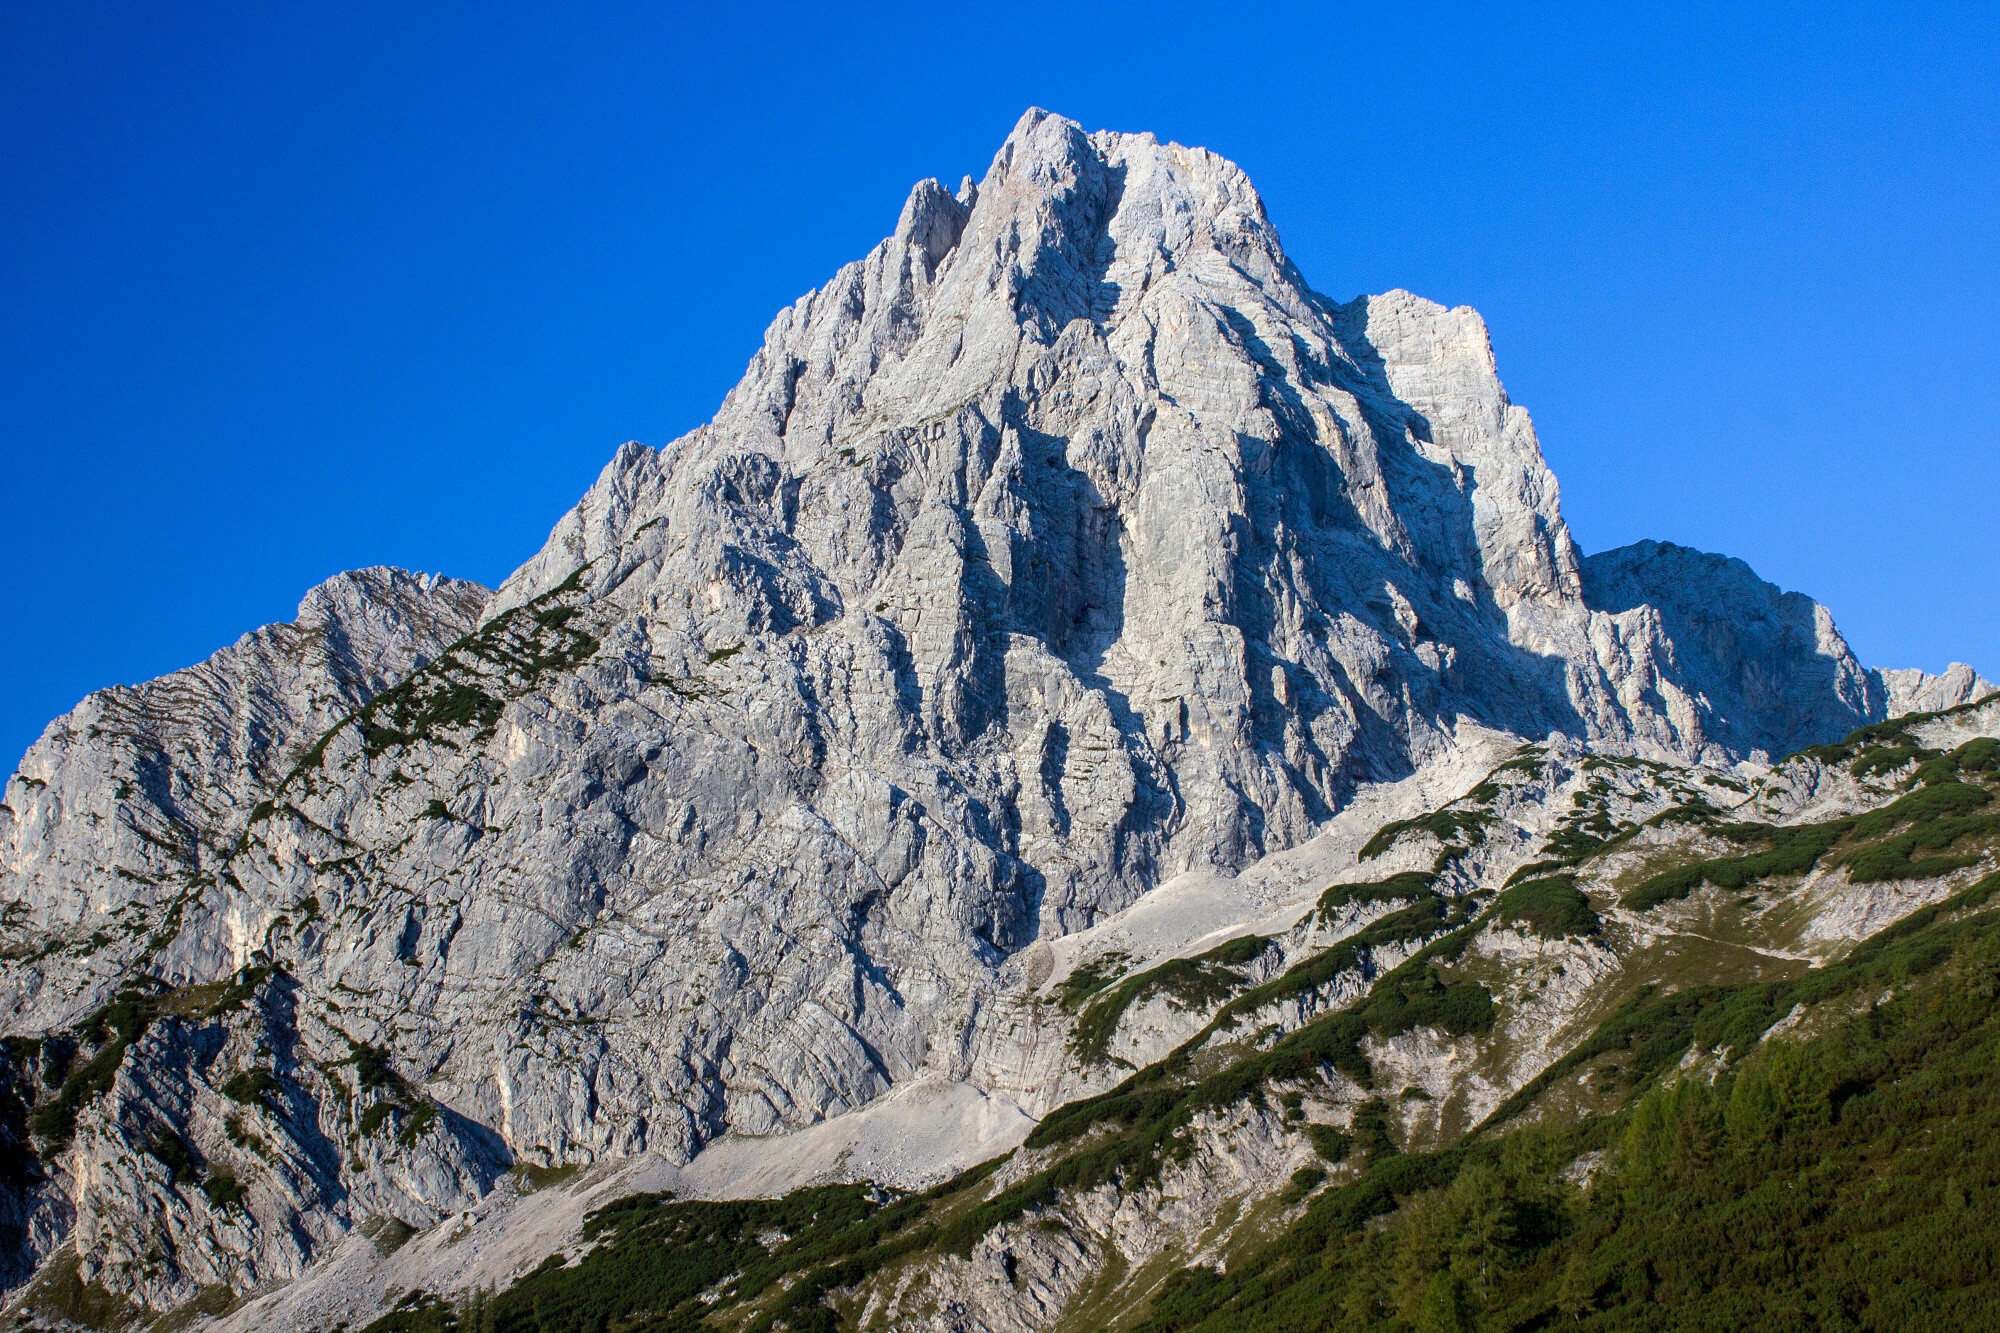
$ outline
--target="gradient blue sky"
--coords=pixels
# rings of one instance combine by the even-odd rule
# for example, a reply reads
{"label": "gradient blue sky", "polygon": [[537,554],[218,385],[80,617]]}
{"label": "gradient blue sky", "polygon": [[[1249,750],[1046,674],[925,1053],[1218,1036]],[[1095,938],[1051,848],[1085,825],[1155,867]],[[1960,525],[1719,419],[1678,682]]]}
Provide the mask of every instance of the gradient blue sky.
{"label": "gradient blue sky", "polygon": [[1653,536],[1745,557],[1762,575],[1825,600],[1865,660],[1938,669],[1956,657],[2000,673],[1995,521],[2000,481],[2000,9],[1899,6],[1314,6],[1011,4],[972,18],[950,7],[417,4],[21,3],[0,4],[0,463],[7,578],[0,580],[0,749],[10,759],[89,689],[182,667],[291,608],[309,585],[345,567],[387,562],[496,582],[527,557],[625,438],[662,444],[709,416],[777,310],[885,235],[914,180],[979,173],[1025,106],[1213,148],[1246,166],[1305,275],[1334,298],[1400,286],[1486,314],[1511,396],[1531,409],[1586,551]]}

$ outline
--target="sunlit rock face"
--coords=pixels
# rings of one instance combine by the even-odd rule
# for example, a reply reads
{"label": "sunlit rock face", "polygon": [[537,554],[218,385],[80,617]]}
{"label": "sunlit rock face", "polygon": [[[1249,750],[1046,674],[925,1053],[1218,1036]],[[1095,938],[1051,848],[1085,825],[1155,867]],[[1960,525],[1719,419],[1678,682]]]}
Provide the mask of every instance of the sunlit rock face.
{"label": "sunlit rock face", "polygon": [[[628,444],[539,552],[499,589],[369,570],[317,590],[294,625],[263,630],[192,671],[90,699],[29,752],[0,812],[9,1032],[57,1039],[127,985],[169,989],[42,1174],[8,1197],[31,1259],[75,1234],[82,1276],[157,1309],[218,1281],[239,1288],[295,1275],[369,1215],[425,1225],[480,1194],[509,1162],[583,1163],[650,1150],[682,1161],[722,1131],[769,1134],[850,1110],[919,1075],[963,1076],[1023,948],[1094,924],[1180,871],[1236,868],[1308,838],[1366,782],[1399,778],[1449,750],[1460,722],[1662,759],[1741,759],[1831,738],[1883,714],[1891,689],[1856,663],[1822,607],[1766,586],[1739,563],[1652,544],[1581,559],[1526,412],[1506,398],[1481,318],[1398,291],[1337,304],[1305,286],[1242,171],[1214,154],[1029,112],[977,183],[917,185],[887,240],[781,314],[713,421],[659,451]],[[206,1180],[231,1163],[242,1197],[181,1182],[149,1145],[165,1125]],[[10,1076],[45,1099],[65,1082],[58,1064],[18,1054]],[[247,970],[242,997],[195,992]]]}
{"label": "sunlit rock face", "polygon": [[1920,712],[1940,711],[1984,699],[2000,688],[1981,676],[1969,664],[1953,662],[1944,673],[1933,674],[1912,668],[1879,670],[1876,674],[1882,679],[1887,716],[1894,717]]}

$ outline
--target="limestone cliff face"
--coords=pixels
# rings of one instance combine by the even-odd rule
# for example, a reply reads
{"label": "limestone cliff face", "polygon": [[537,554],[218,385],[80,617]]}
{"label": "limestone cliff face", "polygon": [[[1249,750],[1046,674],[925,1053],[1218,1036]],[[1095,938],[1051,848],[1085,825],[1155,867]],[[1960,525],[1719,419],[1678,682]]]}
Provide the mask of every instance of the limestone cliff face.
{"label": "limestone cliff face", "polygon": [[[326,1148],[278,1157],[259,1139],[225,1132],[225,1112],[240,1111],[190,1068],[227,1076],[215,1063],[227,1041],[286,1051],[297,1042],[294,1011],[239,1007],[222,986],[180,993],[180,1003],[144,1006],[150,1030],[134,1032],[134,1008],[106,1004],[118,993],[155,996],[176,934],[208,910],[255,812],[320,735],[469,632],[489,592],[473,583],[376,567],[340,575],[307,593],[293,622],[260,628],[198,665],[139,686],[102,690],[50,725],[7,782],[0,815],[0,1006],[7,1038],[0,1050],[0,1283],[18,1282],[64,1240],[88,1259],[83,1274],[137,1299],[173,1300],[204,1284],[245,1285],[295,1274],[305,1253],[344,1230],[346,1193],[325,1170]],[[251,1215],[189,1205],[154,1147],[189,1144],[207,1166],[247,1156],[299,1229],[260,1237]],[[229,979],[236,960],[228,954],[181,963],[178,980]],[[452,1185],[480,1179],[477,1169],[440,1172]],[[199,1014],[228,1002],[232,1017]]]}
{"label": "limestone cliff face", "polygon": [[[214,1281],[291,1276],[371,1212],[421,1225],[483,1189],[506,1161],[585,1162],[650,1150],[681,1161],[724,1130],[767,1134],[845,1112],[922,1073],[962,1076],[1020,949],[1098,922],[1181,870],[1237,867],[1308,838],[1366,782],[1400,777],[1448,750],[1460,721],[1662,759],[1733,759],[1833,737],[1884,712],[1885,686],[1856,664],[1822,608],[1762,585],[1740,564],[1657,546],[1580,559],[1526,413],[1506,398],[1480,317],[1399,292],[1334,304],[1305,286],[1242,171],[1213,154],[1028,113],[977,184],[917,186],[888,240],[781,314],[713,421],[660,451],[628,444],[545,546],[495,594],[369,570],[351,607],[253,637],[196,671],[85,704],[31,751],[0,815],[11,1033],[57,1039],[120,984],[145,988],[155,1016],[20,1207],[40,1255],[74,1228],[178,1239],[171,1262],[135,1243],[79,1252],[85,1276],[159,1309]],[[134,1165],[165,1122],[209,1173],[233,1162],[242,1197],[161,1183]],[[44,1100],[68,1085],[48,1061],[13,1077]]]}
{"label": "limestone cliff face", "polygon": [[9,779],[0,813],[0,897],[10,949],[0,964],[0,1009],[11,1031],[34,1031],[79,1017],[174,933],[174,907],[225,864],[254,807],[319,736],[378,693],[430,660],[472,628],[489,590],[464,581],[374,567],[339,575],[307,593],[293,622],[260,628],[200,664],[141,685],[100,690],[47,728]]}

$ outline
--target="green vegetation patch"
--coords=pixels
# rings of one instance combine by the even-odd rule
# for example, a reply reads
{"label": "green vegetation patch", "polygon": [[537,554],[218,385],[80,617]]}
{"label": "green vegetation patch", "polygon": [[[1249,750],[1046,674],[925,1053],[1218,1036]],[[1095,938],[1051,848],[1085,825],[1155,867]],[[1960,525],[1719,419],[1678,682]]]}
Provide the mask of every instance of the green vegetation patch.
{"label": "green vegetation patch", "polygon": [[[1441,1153],[1371,1155],[1359,1178],[1316,1195],[1300,1221],[1259,1251],[1232,1259],[1226,1275],[1205,1267],[1178,1274],[1152,1299],[1138,1328],[1150,1333],[1297,1333],[1326,1329],[1465,1329],[1972,1328],[2000,1324],[2000,917],[1982,909],[2000,888],[1998,876],[1867,941],[1846,959],[1797,980],[1640,998],[1497,1114],[1485,1130]],[[1508,1124],[1544,1089],[1574,1078],[1579,1062],[1618,1058],[1628,1091],[1616,1111],[1567,1123]],[[1827,1005],[1846,1016],[1808,1041],[1759,1044],[1761,1033],[1796,1004]],[[1713,1081],[1675,1076],[1685,1051],[1722,1047],[1740,1058]],[[1601,1155],[1600,1172],[1587,1188],[1569,1167],[1587,1154]]]}
{"label": "green vegetation patch", "polygon": [[1553,876],[1525,881],[1504,890],[1494,905],[1495,920],[1521,926],[1542,938],[1552,940],[1593,935],[1599,932],[1601,923],[1588,898],[1570,877]]}
{"label": "green vegetation patch", "polygon": [[1109,1044],[1129,1008],[1161,995],[1183,1010],[1197,1009],[1220,1002],[1250,984],[1242,969],[1263,955],[1271,943],[1267,937],[1249,936],[1233,940],[1195,957],[1175,959],[1132,976],[1096,994],[1082,1010],[1071,1036],[1072,1050],[1081,1061],[1098,1066],[1110,1062]]}
{"label": "green vegetation patch", "polygon": [[1840,863],[1848,868],[1850,881],[1858,884],[1920,878],[1932,878],[1976,865],[1985,858],[1979,853],[1918,856],[1920,852],[1943,852],[1960,842],[1971,839],[2000,837],[2000,816],[1986,815],[1935,820],[1907,833],[1855,851],[1842,857]]}
{"label": "green vegetation patch", "polygon": [[1353,1137],[1335,1126],[1315,1123],[1306,1126],[1306,1134],[1319,1156],[1330,1164],[1338,1164],[1347,1160],[1353,1148]]}
{"label": "green vegetation patch", "polygon": [[723,1308],[749,1312],[750,1330],[836,1330],[841,1322],[824,1298],[902,1256],[944,1238],[936,1222],[914,1226],[942,1193],[967,1190],[973,1182],[960,1180],[927,1195],[896,1199],[864,1184],[807,1188],[776,1200],[706,1202],[677,1200],[669,1194],[644,1194],[621,1199],[590,1215],[583,1230],[591,1248],[571,1266],[555,1255],[509,1288],[458,1307],[419,1292],[367,1327],[366,1333],[454,1333],[475,1328],[502,1333],[558,1333],[643,1328],[654,1333],[694,1333],[714,1327],[708,1315]]}
{"label": "green vegetation patch", "polygon": [[1573,813],[1560,822],[1547,839],[1543,848],[1551,866],[1567,868],[1578,865],[1630,837],[1636,826],[1621,826],[1604,806],[1592,803]]}
{"label": "green vegetation patch", "polygon": [[352,1065],[355,1070],[358,1095],[373,1099],[360,1110],[356,1123],[360,1138],[371,1138],[393,1121],[397,1124],[396,1143],[409,1148],[437,1121],[437,1106],[394,1068],[390,1052],[384,1048],[349,1039],[350,1057],[341,1063]]}
{"label": "green vegetation patch", "polygon": [[248,1190],[229,1167],[218,1165],[203,1182],[202,1189],[214,1207],[223,1211],[233,1207],[240,1208]]}
{"label": "green vegetation patch", "polygon": [[[436,659],[372,699],[318,739],[279,785],[281,793],[296,779],[321,767],[331,738],[350,724],[357,728],[368,757],[426,742],[453,744],[452,737],[469,731],[476,740],[492,735],[507,701],[530,691],[546,676],[576,668],[596,653],[600,642],[575,623],[581,609],[562,600],[579,592],[587,566],[578,569],[558,587],[508,611],[451,644]],[[250,816],[252,825],[287,807],[275,800],[260,802]]]}
{"label": "green vegetation patch", "polygon": [[[1976,767],[1981,763],[2000,764],[2000,743],[1991,738],[1978,738],[1963,745],[1949,757],[1927,748],[1911,731],[1918,725],[1983,709],[1994,702],[1990,696],[1935,712],[1912,714],[1861,727],[1837,743],[1809,747],[1798,754],[1830,766],[1844,764],[1857,776],[1875,776],[1893,771],[1913,762],[1919,764],[1919,776],[1942,759],[1948,763],[1947,772],[1995,770]],[[1967,761],[1975,767],[1960,768]]]}
{"label": "green vegetation patch", "polygon": [[1687,896],[1705,883],[1731,891],[1775,876],[1805,874],[1852,828],[1853,820],[1839,820],[1828,823],[1793,826],[1731,825],[1716,830],[1737,841],[1765,841],[1765,849],[1743,856],[1706,859],[1665,870],[1644,880],[1621,898],[1624,906],[1643,911]]}
{"label": "green vegetation patch", "polygon": [[1533,777],[1537,776],[1548,761],[1547,755],[1533,746],[1525,748],[1519,753],[1494,769],[1488,780],[1510,772],[1521,772]]}
{"label": "green vegetation patch", "polygon": [[1991,803],[1993,796],[1982,787],[1947,778],[1917,788],[1884,807],[1861,816],[1854,821],[1852,831],[1857,838],[1876,838],[1907,824],[1933,821],[1961,816],[1982,808]]}
{"label": "green vegetation patch", "polygon": [[1799,755],[1829,766],[1846,765],[1855,776],[1866,777],[1891,772],[1907,764],[1936,756],[1936,752],[1925,749],[1909,730],[1910,726],[1927,715],[1914,715],[1882,721],[1859,728],[1838,742],[1809,747]]}
{"label": "green vegetation patch", "polygon": [[1713,827],[1724,821],[1724,813],[1704,799],[1698,798],[1671,806],[1643,822],[1645,827],[1692,826],[1701,827]]}
{"label": "green vegetation patch", "polygon": [[529,1193],[563,1184],[579,1175],[582,1169],[578,1164],[566,1163],[546,1166],[532,1161],[517,1160],[509,1172],[517,1179],[521,1193]]}
{"label": "green vegetation patch", "polygon": [[67,1070],[53,1096],[35,1106],[28,1125],[40,1145],[44,1160],[50,1160],[70,1143],[79,1114],[112,1087],[127,1050],[163,1015],[201,1022],[229,1013],[250,1002],[272,971],[267,968],[250,968],[229,981],[166,991],[127,988],[76,1028],[77,1041],[94,1049],[88,1060]]}
{"label": "green vegetation patch", "polygon": [[1815,824],[1788,826],[1710,822],[1708,831],[1737,842],[1764,844],[1760,850],[1746,855],[1706,859],[1650,876],[1622,897],[1624,905],[1642,911],[1686,896],[1705,883],[1733,891],[1767,878],[1808,873],[1841,842],[1850,844],[1833,863],[1846,868],[1853,883],[1935,877],[1980,863],[1981,854],[1943,855],[1958,843],[2000,836],[2000,814],[1983,813],[1993,804],[1993,795],[1983,786],[1958,779],[1960,756],[1984,763],[1985,749],[1966,745],[1916,776],[1919,785],[1885,806],[1862,815]]}
{"label": "green vegetation patch", "polygon": [[1079,965],[1056,986],[1056,997],[1060,1006],[1067,1012],[1077,1012],[1089,998],[1105,989],[1125,973],[1131,962],[1130,955],[1114,950]]}
{"label": "green vegetation patch", "polygon": [[1955,771],[1962,773],[2000,773],[2000,738],[1990,737],[1979,737],[1966,742],[1950,755]]}
{"label": "green vegetation patch", "polygon": [[279,1079],[269,1070],[258,1067],[233,1073],[221,1086],[220,1091],[232,1100],[247,1106],[263,1105],[273,1109],[279,1109],[278,1097],[283,1086]]}
{"label": "green vegetation patch", "polygon": [[145,1144],[147,1153],[166,1166],[175,1185],[194,1179],[199,1173],[197,1161],[191,1149],[175,1130],[163,1125],[154,1127]]}
{"label": "green vegetation patch", "polygon": [[1435,868],[1441,871],[1454,858],[1474,845],[1496,818],[1490,811],[1476,809],[1462,810],[1447,806],[1430,814],[1392,822],[1381,827],[1360,850],[1359,859],[1364,861],[1379,858],[1406,836],[1428,834],[1441,844]]}
{"label": "green vegetation patch", "polygon": [[66,1245],[49,1258],[39,1275],[18,1295],[18,1308],[25,1326],[35,1326],[26,1317],[29,1312],[52,1317],[59,1327],[81,1327],[91,1329],[118,1329],[130,1326],[145,1312],[129,1304],[124,1297],[114,1294],[99,1281],[84,1282],[73,1246]]}
{"label": "green vegetation patch", "polygon": [[371,757],[397,747],[406,747],[450,731],[468,728],[485,735],[496,725],[505,704],[479,683],[418,675],[371,700],[358,717],[365,750]]}
{"label": "green vegetation patch", "polygon": [[1326,889],[1319,898],[1316,911],[1318,922],[1323,925],[1330,924],[1343,909],[1353,906],[1421,901],[1430,895],[1435,875],[1420,872],[1406,872],[1381,881],[1335,884]]}
{"label": "green vegetation patch", "polygon": [[[1463,916],[1446,917],[1435,894],[1432,903],[1396,912],[1276,980],[1231,1001],[1205,1031],[1168,1058],[1104,1094],[1063,1107],[1044,1120],[1027,1138],[1028,1147],[1058,1146],[1108,1130],[1111,1137],[1015,1187],[1018,1209],[1044,1205],[1065,1189],[1088,1189],[1117,1178],[1130,1186],[1155,1179],[1162,1165],[1185,1154],[1184,1131],[1198,1116],[1261,1098],[1269,1086],[1318,1080],[1326,1067],[1338,1068],[1367,1087],[1373,1074],[1362,1047],[1369,1038],[1385,1039],[1427,1025],[1460,1037],[1490,1030],[1495,1012],[1490,994],[1475,981],[1446,979],[1438,969],[1457,957],[1472,937]],[[1296,993],[1362,964],[1367,948],[1419,934],[1435,936],[1447,932],[1384,976],[1352,1007],[1324,1014],[1272,1044],[1203,1076],[1194,1057],[1208,1036],[1283,993]],[[1397,917],[1423,915],[1399,924]]]}
{"label": "green vegetation patch", "polygon": [[1438,935],[1453,922],[1453,906],[1427,884],[1408,906],[1386,914],[1338,943],[1295,964],[1285,972],[1229,1001],[1219,1012],[1213,1025],[1222,1030],[1232,1029],[1246,1017],[1269,1006],[1322,989],[1347,973],[1366,970],[1376,949],[1413,944]]}

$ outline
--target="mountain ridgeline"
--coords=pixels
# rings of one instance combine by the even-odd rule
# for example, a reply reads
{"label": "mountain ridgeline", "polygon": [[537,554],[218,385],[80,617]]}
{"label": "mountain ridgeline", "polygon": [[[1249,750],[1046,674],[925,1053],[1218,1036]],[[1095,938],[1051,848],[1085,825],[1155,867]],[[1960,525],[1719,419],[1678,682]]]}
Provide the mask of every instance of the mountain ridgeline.
{"label": "mountain ridgeline", "polygon": [[[1652,541],[1584,558],[1571,540],[1527,413],[1506,398],[1480,318],[1399,292],[1336,304],[1305,286],[1242,171],[1214,154],[1029,112],[978,181],[918,184],[886,240],[781,314],[712,421],[660,450],[627,444],[536,555],[498,589],[378,568],[341,576],[197,668],[90,697],[28,751],[0,806],[0,1215],[11,1313],[32,1325],[260,1329],[938,1328],[1535,1327],[1557,1317],[1621,1326],[1649,1301],[1726,1324],[1756,1289],[1861,1327],[1989,1309],[1985,1287],[1932,1273],[1933,1144],[1881,1148],[1980,1098],[1989,1045],[1995,704],[1976,672],[1873,671],[1857,661],[1824,608],[1726,559]],[[1836,1201],[1905,1166],[1926,1174],[1859,1223],[1764,1216],[1770,1246],[1844,1245],[1821,1277],[1725,1262],[1648,1219],[1732,1229],[1761,1181],[1805,1179]],[[1970,1149],[1945,1207],[1991,1208],[1983,1157]],[[1956,1296],[1900,1300],[1867,1281],[1869,1263]]]}

